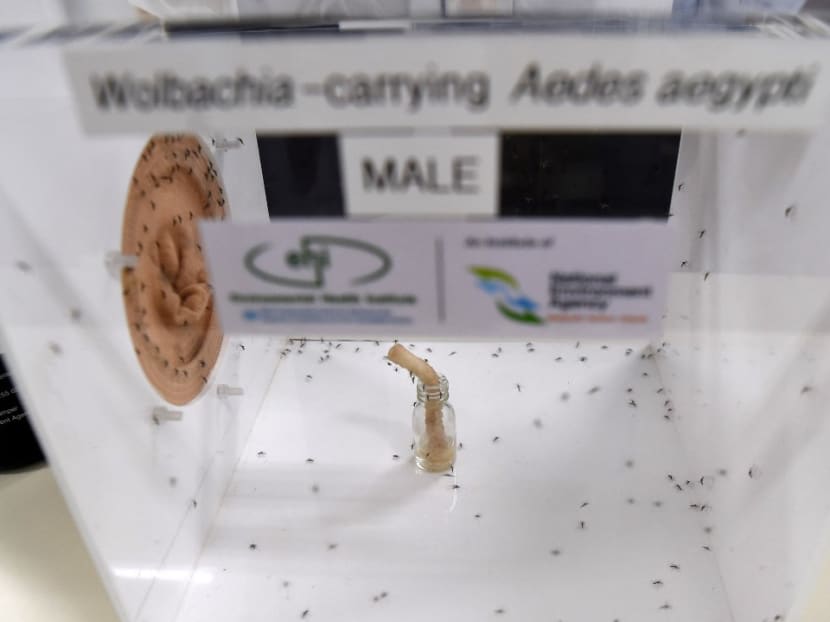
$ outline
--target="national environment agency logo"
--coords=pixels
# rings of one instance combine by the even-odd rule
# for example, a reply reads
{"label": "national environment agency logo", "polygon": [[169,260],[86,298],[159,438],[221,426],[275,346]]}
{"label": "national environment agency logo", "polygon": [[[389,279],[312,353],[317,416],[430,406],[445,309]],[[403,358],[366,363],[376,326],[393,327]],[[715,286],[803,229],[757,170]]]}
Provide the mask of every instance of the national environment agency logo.
{"label": "national environment agency logo", "polygon": [[[358,253],[369,260],[359,262],[362,267],[342,266],[340,274],[346,271],[349,284],[353,286],[366,284],[383,278],[392,268],[392,259],[385,250],[361,240],[327,235],[308,235],[300,237],[298,248],[289,250],[284,256],[282,264],[274,260],[271,243],[267,242],[256,245],[245,253],[243,261],[246,270],[256,278],[269,283],[286,287],[317,289],[323,288],[326,284],[326,273],[334,267],[332,262],[331,251],[338,249],[347,249]],[[349,269],[356,273],[349,274]]]}
{"label": "national environment agency logo", "polygon": [[517,280],[510,274],[502,270],[490,267],[478,266],[468,268],[472,274],[476,276],[478,287],[493,297],[497,308],[501,314],[513,321],[529,324],[544,324],[544,320],[535,312],[540,305],[523,293]]}

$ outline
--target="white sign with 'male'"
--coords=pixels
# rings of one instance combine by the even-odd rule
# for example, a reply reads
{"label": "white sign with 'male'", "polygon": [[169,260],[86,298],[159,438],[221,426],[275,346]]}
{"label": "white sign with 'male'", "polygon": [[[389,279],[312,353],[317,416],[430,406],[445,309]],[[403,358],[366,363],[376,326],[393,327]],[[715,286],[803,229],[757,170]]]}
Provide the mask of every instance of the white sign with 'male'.
{"label": "white sign with 'male'", "polygon": [[427,216],[496,216],[496,187],[499,177],[497,167],[497,136],[492,134],[483,136],[388,136],[378,137],[344,136],[340,138],[341,167],[345,184],[347,214],[351,216],[371,215],[416,217]]}

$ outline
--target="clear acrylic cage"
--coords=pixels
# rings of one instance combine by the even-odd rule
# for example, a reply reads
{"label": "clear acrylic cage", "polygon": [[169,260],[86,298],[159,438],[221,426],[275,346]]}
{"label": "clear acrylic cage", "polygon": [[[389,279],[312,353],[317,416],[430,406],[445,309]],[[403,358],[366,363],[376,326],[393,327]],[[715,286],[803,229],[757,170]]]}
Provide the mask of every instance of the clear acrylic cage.
{"label": "clear acrylic cage", "polygon": [[[123,275],[140,260],[123,251],[124,201],[153,131],[85,133],[64,62],[70,49],[151,50],[179,37],[221,47],[246,36],[284,42],[288,56],[295,42],[347,37],[356,45],[373,45],[372,24],[287,27],[274,22],[246,23],[243,33],[228,22],[10,31],[0,41],[0,68],[8,86],[0,96],[3,125],[0,248],[2,345],[56,476],[119,614],[125,622],[199,622],[207,620],[403,620],[720,621],[830,621],[830,427],[826,405],[830,384],[830,256],[827,252],[830,143],[827,100],[822,103],[825,122],[804,123],[791,112],[766,131],[763,120],[660,126],[630,114],[618,130],[600,118],[598,126],[489,128],[499,154],[499,217],[537,216],[555,225],[576,219],[656,222],[670,240],[659,328],[648,337],[543,333],[461,335],[432,339],[379,329],[377,339],[312,327],[305,333],[225,334],[193,398],[160,394],[136,353],[144,335],[125,312]],[[342,215],[339,155],[316,142],[313,130],[264,133],[255,125],[213,126],[197,115],[183,128],[159,122],[158,131],[188,130],[203,157],[196,174],[220,185],[231,223],[264,226],[271,218]],[[819,17],[683,17],[601,18],[380,24],[391,37],[464,38],[485,49],[494,32],[549,37],[604,34],[635,42],[662,34],[668,40],[720,35],[759,43],[772,59],[792,41],[808,41],[829,60],[828,27]],[[394,338],[434,364],[451,381],[459,444],[454,470],[443,474],[420,473],[413,467],[410,420],[415,387],[383,358]],[[559,148],[565,181],[556,187],[522,176]],[[417,128],[393,134],[399,142],[431,135]],[[596,191],[615,187],[608,206]],[[650,167],[653,177],[638,178],[636,166]],[[592,166],[616,148],[613,162]],[[511,148],[525,159],[510,166]],[[614,182],[615,166],[627,172]]]}

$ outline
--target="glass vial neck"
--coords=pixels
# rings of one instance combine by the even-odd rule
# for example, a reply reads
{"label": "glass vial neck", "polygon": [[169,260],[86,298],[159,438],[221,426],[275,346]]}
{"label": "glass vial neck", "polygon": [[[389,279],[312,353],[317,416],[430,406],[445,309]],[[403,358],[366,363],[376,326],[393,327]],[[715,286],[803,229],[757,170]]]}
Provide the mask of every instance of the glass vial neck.
{"label": "glass vial neck", "polygon": [[439,375],[439,384],[425,385],[420,381],[416,385],[417,398],[418,402],[437,401],[444,403],[447,402],[449,395],[449,387],[448,382],[445,376]]}

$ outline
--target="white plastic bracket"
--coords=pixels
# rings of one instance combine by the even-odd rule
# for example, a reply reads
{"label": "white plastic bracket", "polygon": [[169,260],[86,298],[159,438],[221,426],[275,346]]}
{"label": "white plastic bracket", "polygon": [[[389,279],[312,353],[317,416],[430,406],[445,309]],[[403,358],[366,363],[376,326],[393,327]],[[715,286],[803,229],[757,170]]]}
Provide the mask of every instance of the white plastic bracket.
{"label": "white plastic bracket", "polygon": [[183,415],[182,411],[171,410],[163,406],[153,408],[152,413],[152,420],[157,425],[164,421],[180,421]]}
{"label": "white plastic bracket", "polygon": [[243,139],[238,137],[234,138],[227,138],[220,136],[211,137],[211,145],[215,151],[227,151],[233,149],[238,149],[244,145]]}
{"label": "white plastic bracket", "polygon": [[105,257],[105,265],[107,270],[113,278],[120,278],[122,270],[126,268],[135,268],[138,263],[138,256],[132,255],[125,255],[118,251],[109,251]]}
{"label": "white plastic bracket", "polygon": [[216,388],[217,396],[221,398],[235,396],[240,396],[244,395],[244,390],[239,387],[234,387],[224,384],[218,384]]}

